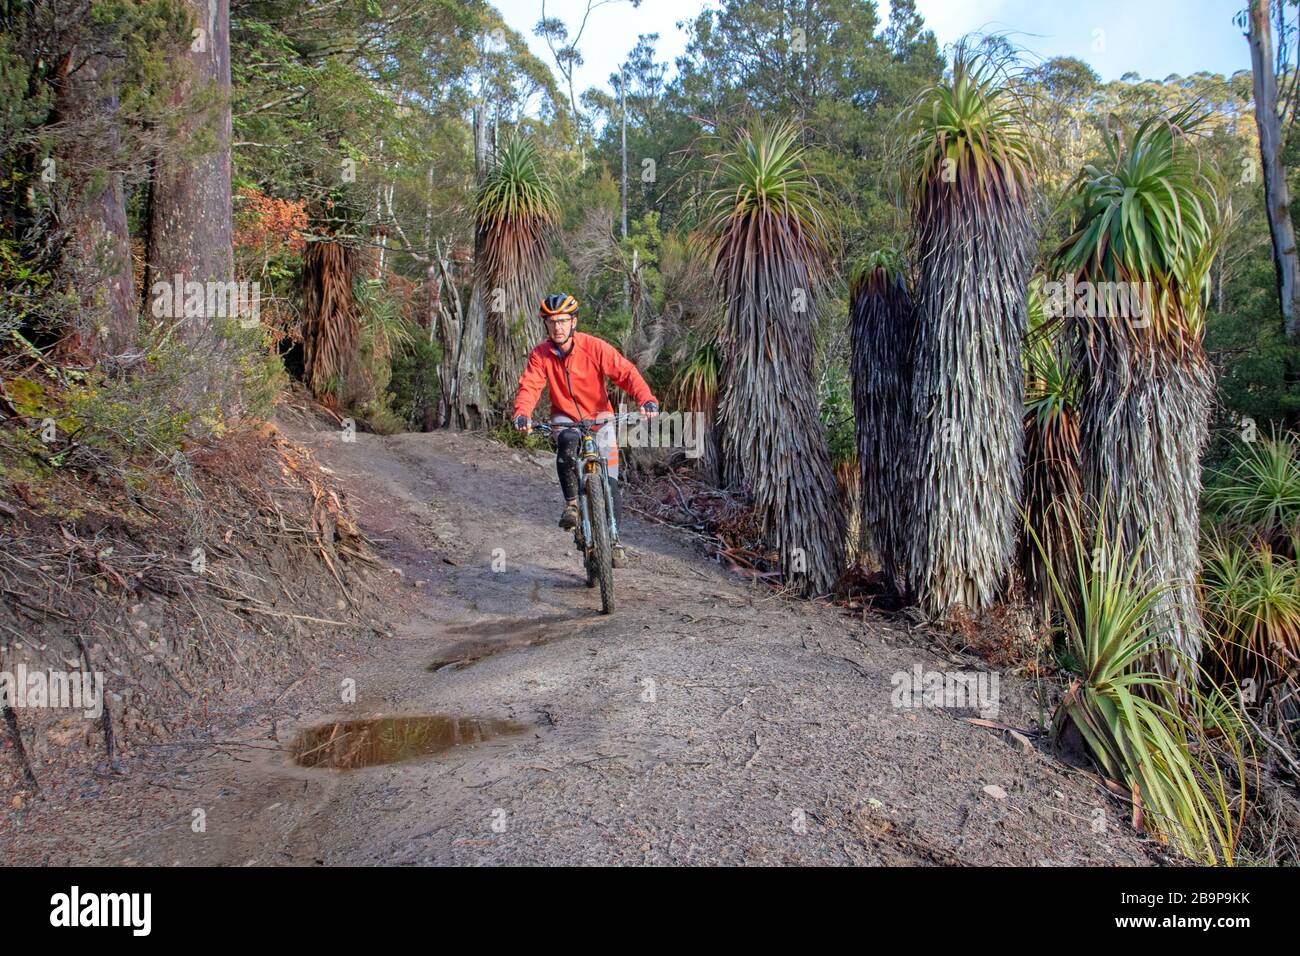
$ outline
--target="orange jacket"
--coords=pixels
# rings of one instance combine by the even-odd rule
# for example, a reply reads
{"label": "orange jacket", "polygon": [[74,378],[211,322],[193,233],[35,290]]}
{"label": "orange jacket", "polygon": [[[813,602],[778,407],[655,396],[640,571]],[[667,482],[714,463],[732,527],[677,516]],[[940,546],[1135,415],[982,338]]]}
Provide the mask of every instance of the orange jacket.
{"label": "orange jacket", "polygon": [[613,412],[605,384],[606,376],[631,396],[638,406],[657,400],[634,364],[607,342],[585,333],[574,332],[572,349],[562,360],[556,346],[548,339],[532,349],[520,379],[512,417],[531,416],[544,387],[549,386],[552,412],[563,414],[574,420],[593,419]]}

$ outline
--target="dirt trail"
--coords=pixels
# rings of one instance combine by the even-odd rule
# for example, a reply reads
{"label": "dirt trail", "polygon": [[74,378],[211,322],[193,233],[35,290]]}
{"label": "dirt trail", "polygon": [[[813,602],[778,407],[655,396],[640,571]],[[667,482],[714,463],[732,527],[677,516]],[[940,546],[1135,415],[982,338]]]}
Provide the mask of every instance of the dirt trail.
{"label": "dirt trail", "polygon": [[[479,437],[441,433],[341,439],[338,432],[298,427],[287,430],[338,476],[360,511],[363,527],[393,571],[387,623],[392,634],[230,715],[202,742],[161,747],[130,776],[111,780],[78,805],[45,808],[25,847],[25,861],[226,864],[577,863],[1144,864],[1158,859],[1092,777],[1046,756],[1040,738],[1029,742],[966,722],[961,711],[893,707],[893,676],[899,672],[980,670],[978,662],[940,657],[901,625],[857,621],[828,606],[783,600],[717,568],[674,531],[627,517],[633,567],[616,572],[619,606],[612,618],[598,615],[599,594],[586,588],[569,537],[554,526],[559,506],[552,456],[515,452]],[[289,752],[296,733],[329,720],[421,714],[504,719],[527,725],[526,731],[429,757],[347,771],[296,766]],[[1038,719],[1028,683],[1002,677],[999,721],[1025,729]],[[342,688],[355,681],[356,702],[343,704]]]}

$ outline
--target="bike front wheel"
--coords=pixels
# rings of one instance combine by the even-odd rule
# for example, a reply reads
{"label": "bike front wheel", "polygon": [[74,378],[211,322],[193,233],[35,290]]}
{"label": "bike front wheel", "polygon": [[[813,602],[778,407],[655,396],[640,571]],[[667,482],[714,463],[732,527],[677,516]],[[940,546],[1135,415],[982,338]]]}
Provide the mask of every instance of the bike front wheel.
{"label": "bike front wheel", "polygon": [[588,474],[584,480],[584,489],[590,517],[591,533],[590,552],[587,559],[589,580],[594,577],[599,584],[603,614],[611,614],[614,608],[614,581],[612,561],[612,539],[606,503],[606,491],[603,478],[600,474]]}
{"label": "bike front wheel", "polygon": [[593,588],[598,584],[598,579],[595,562],[587,550],[580,528],[575,530],[575,541],[579,552],[583,557],[584,570],[586,575],[586,587]]}

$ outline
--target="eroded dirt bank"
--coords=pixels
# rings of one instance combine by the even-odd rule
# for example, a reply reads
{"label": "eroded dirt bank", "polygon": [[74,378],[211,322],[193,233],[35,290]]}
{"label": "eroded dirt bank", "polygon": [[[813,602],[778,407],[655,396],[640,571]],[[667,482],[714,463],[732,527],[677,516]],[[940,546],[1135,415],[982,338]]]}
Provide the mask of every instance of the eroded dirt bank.
{"label": "eroded dirt bank", "polygon": [[[478,437],[438,433],[340,441],[339,432],[300,423],[284,427],[347,487],[380,557],[390,565],[377,608],[390,635],[318,664],[242,709],[214,715],[200,739],[153,748],[122,776],[88,778],[84,794],[7,814],[6,860],[17,863],[269,864],[500,863],[1145,864],[1160,857],[1133,833],[1094,778],[1042,754],[1043,743],[968,723],[965,712],[893,707],[894,674],[980,669],[978,662],[939,656],[902,625],[856,620],[829,606],[786,601],[717,568],[674,531],[627,517],[634,567],[617,572],[618,611],[602,618],[568,538],[555,527],[558,501],[551,457],[515,452]],[[332,721],[430,714],[510,721],[523,729],[436,755],[351,770],[299,767],[291,753],[298,732]],[[1002,677],[999,722],[1029,730],[1038,719],[1028,683]]]}

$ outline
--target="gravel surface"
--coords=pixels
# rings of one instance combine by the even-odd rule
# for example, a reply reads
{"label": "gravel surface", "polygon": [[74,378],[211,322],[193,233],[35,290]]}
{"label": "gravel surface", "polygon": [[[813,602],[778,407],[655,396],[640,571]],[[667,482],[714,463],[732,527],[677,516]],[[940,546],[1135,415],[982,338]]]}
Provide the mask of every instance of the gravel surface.
{"label": "gravel surface", "polygon": [[[21,861],[173,864],[638,864],[1139,865],[1160,862],[1162,854],[1135,834],[1095,776],[1054,757],[1037,727],[1032,684],[1000,675],[996,722],[1024,733],[971,723],[975,709],[895,706],[901,674],[982,671],[982,663],[935,650],[924,631],[822,604],[790,600],[720,569],[675,530],[626,517],[633,566],[616,572],[618,606],[613,616],[600,616],[598,592],[586,588],[570,536],[555,527],[561,504],[551,456],[512,450],[478,436],[450,434],[357,435],[355,443],[302,424],[285,428],[346,486],[386,568],[382,602],[388,633],[217,719],[198,740],[159,747],[128,775],[105,781],[84,801],[33,810]],[[392,764],[345,770],[299,767],[290,758],[297,733],[329,721],[415,715],[508,719],[527,726],[524,732]]]}

